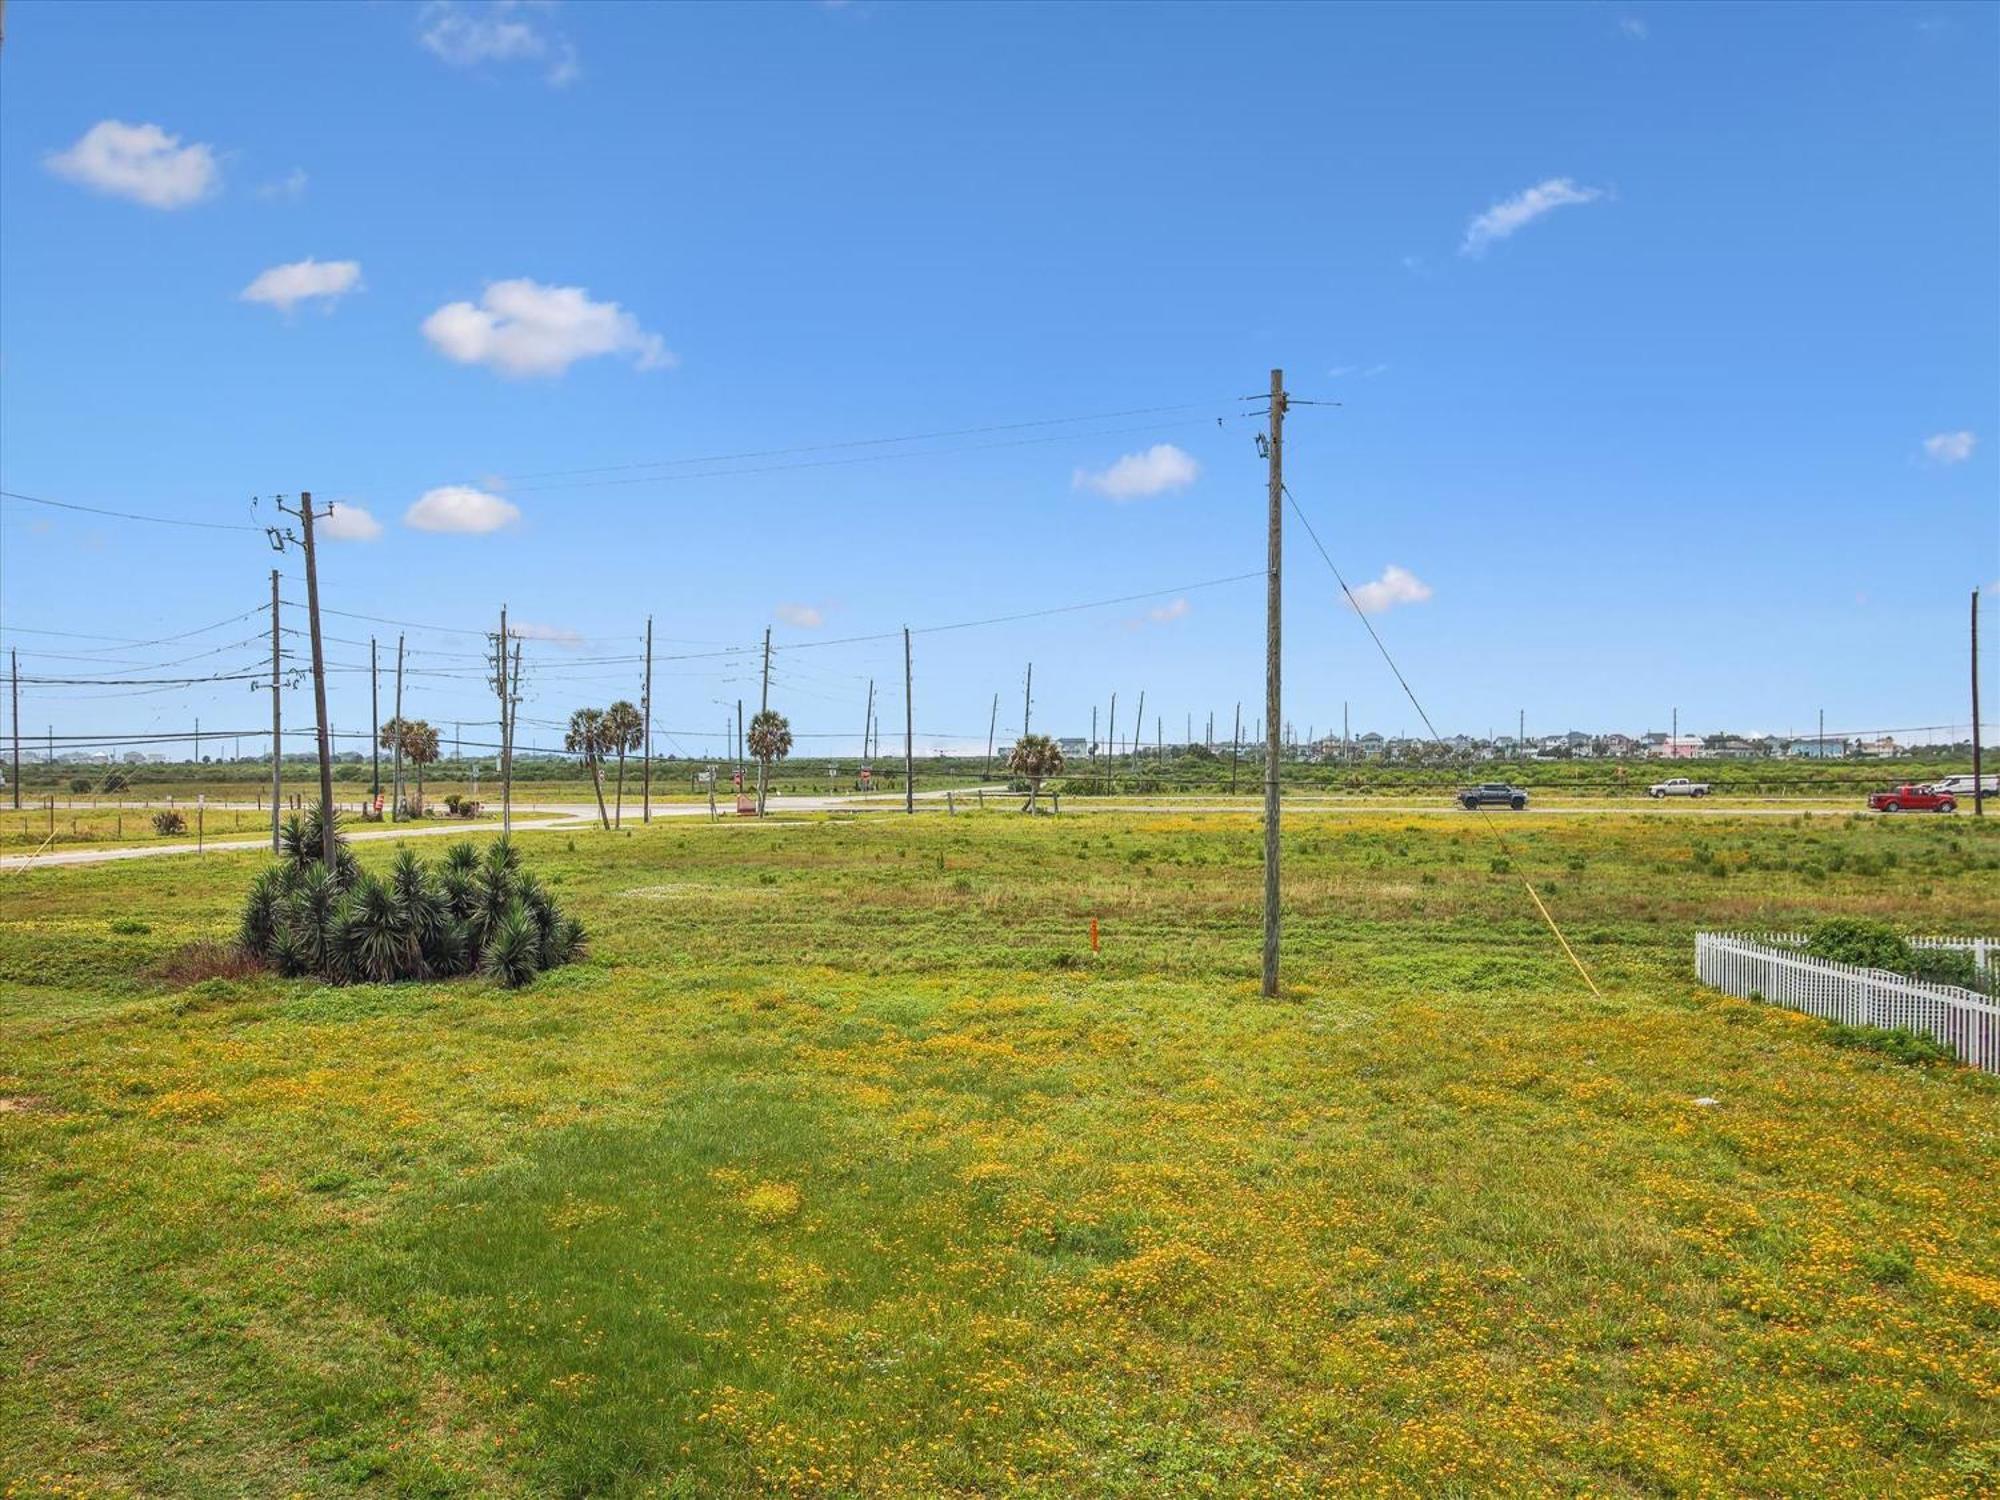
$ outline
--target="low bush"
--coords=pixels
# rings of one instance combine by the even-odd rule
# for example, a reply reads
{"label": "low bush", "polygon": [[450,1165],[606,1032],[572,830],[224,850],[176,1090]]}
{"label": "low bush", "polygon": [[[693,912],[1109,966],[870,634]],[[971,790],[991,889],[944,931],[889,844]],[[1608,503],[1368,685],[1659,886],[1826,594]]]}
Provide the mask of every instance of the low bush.
{"label": "low bush", "polygon": [[1835,1045],[1877,1051],[1901,1063],[1918,1066],[1956,1062],[1956,1058],[1951,1049],[1928,1035],[1908,1028],[1880,1028],[1835,1024],[1830,1028]]}
{"label": "low bush", "polygon": [[1813,957],[1887,971],[1925,981],[1990,992],[1994,981],[1979,969],[1971,952],[1965,949],[1916,947],[1910,944],[1890,924],[1863,918],[1832,918],[1818,924],[1809,936],[1804,950]]}
{"label": "low bush", "polygon": [[337,831],[334,869],[324,864],[318,814],[287,820],[281,839],[282,861],[259,874],[247,895],[239,924],[237,951],[291,976],[315,977],[330,983],[381,983],[455,977],[480,972],[514,988],[583,954],[586,939],[582,924],[562,913],[541,882],[520,868],[518,851],[503,837],[483,854],[467,841],[455,844],[431,870],[409,849],[400,850],[386,877],[360,871]]}
{"label": "low bush", "polygon": [[155,833],[163,836],[184,834],[187,828],[186,819],[179,810],[167,809],[153,814],[151,821]]}

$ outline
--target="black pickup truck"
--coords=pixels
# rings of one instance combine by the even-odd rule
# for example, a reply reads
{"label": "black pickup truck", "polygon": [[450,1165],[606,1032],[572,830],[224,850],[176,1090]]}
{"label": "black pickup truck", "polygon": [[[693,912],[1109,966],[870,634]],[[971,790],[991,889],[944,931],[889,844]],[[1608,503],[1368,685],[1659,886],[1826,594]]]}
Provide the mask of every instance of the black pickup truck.
{"label": "black pickup truck", "polygon": [[1505,806],[1515,810],[1524,810],[1528,803],[1528,794],[1523,790],[1504,783],[1485,783],[1464,788],[1457,795],[1457,800],[1469,811],[1485,806]]}

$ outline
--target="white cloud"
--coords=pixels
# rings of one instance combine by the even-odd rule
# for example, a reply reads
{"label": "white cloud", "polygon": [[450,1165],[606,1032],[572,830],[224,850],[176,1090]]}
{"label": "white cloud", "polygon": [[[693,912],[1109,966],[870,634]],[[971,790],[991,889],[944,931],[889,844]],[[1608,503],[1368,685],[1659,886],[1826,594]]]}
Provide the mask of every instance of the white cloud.
{"label": "white cloud", "polygon": [[1963,462],[1970,458],[1976,446],[1977,436],[1968,429],[1934,434],[1924,439],[1922,446],[1928,458],[1935,463],[1948,465]]}
{"label": "white cloud", "polygon": [[1579,187],[1569,178],[1555,178],[1546,180],[1492,206],[1471,221],[1460,249],[1460,254],[1476,257],[1482,254],[1489,245],[1510,236],[1536,219],[1562,206],[1588,204],[1604,197],[1601,189]]}
{"label": "white cloud", "polygon": [[1124,455],[1107,469],[1095,473],[1078,467],[1073,474],[1073,488],[1091,490],[1117,501],[1148,497],[1188,486],[1199,476],[1199,466],[1195,459],[1174,445],[1158,444],[1141,453]]}
{"label": "white cloud", "polygon": [[421,326],[426,337],[443,355],[462,363],[483,363],[507,375],[559,375],[577,360],[604,355],[630,355],[642,371],[675,363],[659,335],[644,330],[633,316],[615,302],[592,302],[585,288],[548,286],[524,278],[490,283],[477,306],[461,300],[437,309]]}
{"label": "white cloud", "polygon": [[360,286],[361,267],[357,261],[320,262],[310,258],[270,268],[258,275],[239,295],[242,300],[274,306],[288,313],[302,300],[321,299],[330,306],[346,293]]}
{"label": "white cloud", "polygon": [[1648,39],[1650,32],[1646,21],[1636,16],[1627,15],[1620,18],[1618,23],[1622,32],[1629,38],[1636,41],[1644,41]]}
{"label": "white cloud", "polygon": [[419,498],[404,515],[405,524],[420,530],[444,533],[482,534],[496,531],[517,521],[522,513],[512,502],[470,486],[454,485],[431,489]]}
{"label": "white cloud", "polygon": [[528,63],[547,64],[546,80],[552,87],[565,87],[580,77],[580,58],[573,42],[541,19],[554,6],[517,0],[493,0],[483,5],[463,3],[459,0],[430,0],[419,9],[419,44],[453,67],[473,68],[488,64]]}
{"label": "white cloud", "polygon": [[379,521],[365,508],[344,502],[334,502],[325,518],[316,522],[316,534],[335,540],[370,541],[380,536],[383,529]]}
{"label": "white cloud", "polygon": [[785,602],[775,606],[774,614],[781,622],[803,629],[819,629],[824,623],[824,613],[820,608],[805,604]]}
{"label": "white cloud", "polygon": [[261,184],[256,190],[259,197],[268,200],[299,201],[305,196],[308,184],[308,175],[302,167],[295,167],[283,177]]}
{"label": "white cloud", "polygon": [[1166,623],[1184,618],[1191,613],[1191,606],[1185,597],[1178,597],[1166,605],[1155,607],[1149,611],[1149,617],[1153,622]]}
{"label": "white cloud", "polygon": [[1432,597],[1433,589],[1406,569],[1394,564],[1386,566],[1380,578],[1352,589],[1353,601],[1364,614],[1379,614],[1397,606],[1426,602]]}
{"label": "white cloud", "polygon": [[567,627],[519,621],[509,621],[508,632],[509,636],[521,639],[548,642],[571,650],[580,649],[586,640],[577,630]]}
{"label": "white cloud", "polygon": [[115,120],[104,120],[93,126],[68,150],[47,156],[47,166],[56,173],[102,193],[126,198],[150,207],[169,210],[189,206],[214,193],[221,177],[212,147],[198,142],[183,146],[180,138],[153,124],[131,125]]}

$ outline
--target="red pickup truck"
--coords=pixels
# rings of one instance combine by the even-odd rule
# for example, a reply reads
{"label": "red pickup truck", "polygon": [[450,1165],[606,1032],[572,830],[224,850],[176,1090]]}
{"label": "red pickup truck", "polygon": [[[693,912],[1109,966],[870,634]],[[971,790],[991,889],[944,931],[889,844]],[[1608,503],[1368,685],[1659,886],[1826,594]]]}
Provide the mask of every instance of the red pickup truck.
{"label": "red pickup truck", "polygon": [[1869,796],[1868,805],[1873,810],[1885,813],[1893,813],[1906,810],[1951,813],[1957,809],[1956,797],[1948,792],[1941,792],[1928,785],[1905,784],[1891,791],[1874,793]]}

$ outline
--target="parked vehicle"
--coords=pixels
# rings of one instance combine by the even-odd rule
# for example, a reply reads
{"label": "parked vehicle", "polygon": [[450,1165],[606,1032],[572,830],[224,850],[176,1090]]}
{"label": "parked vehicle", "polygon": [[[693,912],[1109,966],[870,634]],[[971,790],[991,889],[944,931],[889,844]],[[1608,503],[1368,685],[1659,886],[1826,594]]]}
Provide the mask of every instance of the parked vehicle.
{"label": "parked vehicle", "polygon": [[[1945,776],[1932,784],[1934,790],[1962,799],[1972,798],[1975,791],[1975,778],[1969,774]],[[2000,796],[2000,774],[1986,774],[1977,778],[1979,785],[1978,790],[1988,797]]]}
{"label": "parked vehicle", "polygon": [[1940,813],[1950,813],[1956,811],[1957,801],[1954,795],[1931,786],[1906,784],[1891,791],[1871,794],[1868,801],[1870,809],[1885,813],[1904,811],[1932,811]]}
{"label": "parked vehicle", "polygon": [[1672,796],[1703,797],[1711,793],[1711,784],[1704,782],[1695,782],[1685,777],[1676,777],[1649,787],[1648,794],[1656,799]]}
{"label": "parked vehicle", "polygon": [[1504,783],[1485,783],[1462,789],[1457,795],[1461,805],[1470,811],[1483,806],[1505,806],[1515,810],[1525,810],[1529,795],[1523,790]]}

